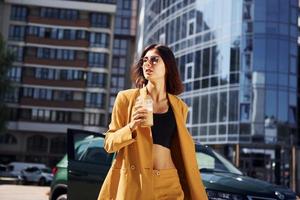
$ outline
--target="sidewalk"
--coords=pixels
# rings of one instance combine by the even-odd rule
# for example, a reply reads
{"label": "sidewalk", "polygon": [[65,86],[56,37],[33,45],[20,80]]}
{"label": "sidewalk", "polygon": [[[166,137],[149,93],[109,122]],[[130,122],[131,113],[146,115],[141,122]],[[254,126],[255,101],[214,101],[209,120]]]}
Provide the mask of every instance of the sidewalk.
{"label": "sidewalk", "polygon": [[48,196],[47,193],[50,189],[50,187],[48,186],[44,187],[38,186],[32,186],[14,185],[0,185],[0,199],[3,200],[48,200]]}

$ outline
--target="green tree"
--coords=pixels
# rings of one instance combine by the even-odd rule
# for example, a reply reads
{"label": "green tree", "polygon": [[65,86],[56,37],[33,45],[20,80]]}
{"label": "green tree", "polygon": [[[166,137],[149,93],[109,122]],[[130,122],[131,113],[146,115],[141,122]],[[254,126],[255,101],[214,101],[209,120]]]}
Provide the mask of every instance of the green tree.
{"label": "green tree", "polygon": [[6,92],[8,92],[11,87],[11,85],[8,76],[8,71],[9,69],[12,65],[15,58],[14,54],[6,48],[6,44],[0,32],[0,133],[6,129],[6,123],[8,119],[8,112],[7,107],[4,101],[4,96]]}

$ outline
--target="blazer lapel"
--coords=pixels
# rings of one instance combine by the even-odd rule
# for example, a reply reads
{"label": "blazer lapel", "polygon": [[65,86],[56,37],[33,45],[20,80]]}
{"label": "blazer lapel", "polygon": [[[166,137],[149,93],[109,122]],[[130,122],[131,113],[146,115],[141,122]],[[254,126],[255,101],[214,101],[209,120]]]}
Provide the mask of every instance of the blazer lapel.
{"label": "blazer lapel", "polygon": [[181,127],[185,125],[183,120],[184,120],[183,118],[184,114],[182,108],[182,106],[178,103],[178,99],[173,95],[168,93],[168,97],[173,111],[175,116],[177,127],[177,128]]}

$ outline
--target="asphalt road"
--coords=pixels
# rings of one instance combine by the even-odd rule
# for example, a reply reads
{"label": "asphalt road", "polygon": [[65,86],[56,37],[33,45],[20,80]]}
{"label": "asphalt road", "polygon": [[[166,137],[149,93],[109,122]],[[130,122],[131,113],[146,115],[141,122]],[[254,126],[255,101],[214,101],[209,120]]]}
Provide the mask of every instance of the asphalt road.
{"label": "asphalt road", "polygon": [[33,186],[13,185],[0,185],[0,199],[3,200],[48,200],[48,196],[47,193],[48,193],[50,189],[49,186],[42,186],[44,187],[38,186]]}

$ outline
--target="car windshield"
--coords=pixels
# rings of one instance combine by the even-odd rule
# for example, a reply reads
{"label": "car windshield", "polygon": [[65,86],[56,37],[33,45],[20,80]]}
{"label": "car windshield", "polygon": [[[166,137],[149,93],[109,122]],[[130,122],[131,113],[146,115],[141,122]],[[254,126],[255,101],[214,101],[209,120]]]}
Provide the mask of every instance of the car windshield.
{"label": "car windshield", "polygon": [[197,162],[201,172],[224,172],[238,174],[242,175],[242,172],[238,170],[235,166],[219,154],[213,150],[204,146],[196,145],[196,156]]}

